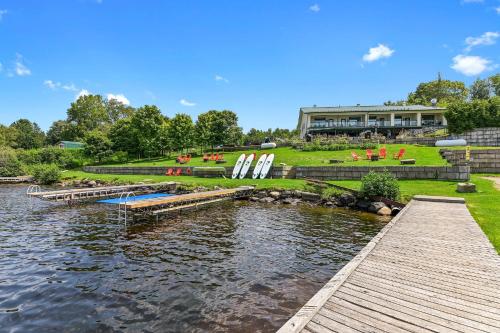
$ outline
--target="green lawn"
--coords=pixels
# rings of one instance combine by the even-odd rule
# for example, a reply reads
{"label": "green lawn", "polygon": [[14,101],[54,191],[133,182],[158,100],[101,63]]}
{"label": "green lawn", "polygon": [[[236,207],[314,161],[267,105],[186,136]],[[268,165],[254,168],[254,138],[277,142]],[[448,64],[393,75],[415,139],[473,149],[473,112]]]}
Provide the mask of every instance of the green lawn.
{"label": "green lawn", "polygon": [[[500,254],[500,191],[495,188],[492,181],[483,179],[483,175],[476,174],[471,176],[471,182],[475,183],[478,189],[478,193],[456,193],[456,182],[452,181],[416,180],[402,180],[398,181],[400,188],[403,202],[407,202],[415,195],[429,195],[440,196],[461,197],[465,198],[467,206],[474,218],[488,237],[495,248]],[[331,183],[349,188],[356,189],[360,189],[360,181],[332,181]]]}
{"label": "green lawn", "polygon": [[[266,150],[256,151],[259,156],[262,153],[275,153],[275,165],[283,164],[295,166],[324,166],[329,165],[329,159],[340,159],[346,161],[340,165],[378,166],[399,165],[399,161],[392,158],[393,154],[398,152],[402,148],[407,149],[404,158],[415,158],[417,166],[440,166],[447,165],[446,160],[442,159],[438,152],[440,148],[436,147],[429,147],[401,144],[386,144],[388,159],[372,162],[366,159],[366,152],[363,150],[354,150],[362,159],[358,161],[353,161],[351,157],[351,150],[339,151],[324,151],[306,152],[287,147]],[[156,159],[134,161],[124,164],[113,164],[109,166],[175,166],[175,158],[158,158]],[[224,158],[228,162],[224,165],[233,166],[241,153],[249,154],[253,151],[241,151],[237,152],[224,153]],[[211,161],[206,163],[202,162],[202,157],[195,157],[185,166],[200,166],[215,165],[215,162]]]}

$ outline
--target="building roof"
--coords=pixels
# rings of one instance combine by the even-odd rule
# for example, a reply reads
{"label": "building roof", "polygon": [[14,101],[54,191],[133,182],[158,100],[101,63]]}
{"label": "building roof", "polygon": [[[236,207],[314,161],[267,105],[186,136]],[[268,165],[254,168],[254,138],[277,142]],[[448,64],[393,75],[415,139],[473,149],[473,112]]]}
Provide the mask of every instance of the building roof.
{"label": "building roof", "polygon": [[397,106],[393,105],[389,106],[381,105],[375,105],[371,106],[348,106],[326,107],[303,107],[299,110],[304,113],[329,112],[337,113],[350,112],[378,112],[401,111],[423,111],[442,110],[446,110],[446,108],[440,107],[431,106],[415,105],[407,105]]}

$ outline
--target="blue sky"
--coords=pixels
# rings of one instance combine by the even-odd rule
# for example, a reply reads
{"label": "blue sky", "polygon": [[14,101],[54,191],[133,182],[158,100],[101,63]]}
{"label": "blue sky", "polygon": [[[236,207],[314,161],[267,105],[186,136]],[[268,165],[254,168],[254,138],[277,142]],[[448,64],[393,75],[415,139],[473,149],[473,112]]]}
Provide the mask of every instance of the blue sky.
{"label": "blue sky", "polygon": [[296,126],[299,106],[379,104],[387,100],[403,99],[420,82],[434,79],[439,71],[447,79],[462,80],[469,84],[477,77],[486,77],[500,70],[500,0],[384,1],[284,1],[218,1],[102,0],[0,1],[0,123],[9,124],[21,117],[35,121],[46,130],[54,120],[65,118],[66,109],[79,93],[86,92],[101,94],[128,102],[132,105],[155,104],[169,117],[181,111],[193,116],[211,109],[229,109],[238,113],[243,129],[278,127],[292,128]]}

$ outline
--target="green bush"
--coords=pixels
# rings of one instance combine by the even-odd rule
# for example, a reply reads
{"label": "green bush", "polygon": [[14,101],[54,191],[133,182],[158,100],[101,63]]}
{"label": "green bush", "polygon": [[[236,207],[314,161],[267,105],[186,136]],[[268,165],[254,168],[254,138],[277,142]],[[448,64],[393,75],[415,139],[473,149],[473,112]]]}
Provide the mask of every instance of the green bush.
{"label": "green bush", "polygon": [[448,124],[448,128],[449,132],[458,134],[472,129],[484,127],[500,127],[500,98],[498,95],[487,100],[474,100],[470,102],[458,102],[452,103],[447,107],[447,111],[445,114]]}
{"label": "green bush", "polygon": [[83,166],[85,162],[85,158],[82,149],[63,149],[56,147],[48,147],[48,148],[25,150],[18,150],[17,153],[19,159],[26,165],[49,164],[55,164],[64,169],[71,169]]}
{"label": "green bush", "polygon": [[58,182],[61,178],[61,172],[58,166],[54,164],[40,164],[31,167],[33,177],[36,181],[42,184],[52,184]]}
{"label": "green bush", "polygon": [[25,173],[25,169],[22,163],[18,159],[15,151],[8,147],[0,147],[0,177],[14,177],[26,174]]}
{"label": "green bush", "polygon": [[362,178],[361,187],[361,193],[363,197],[368,198],[376,196],[381,196],[390,199],[395,200],[399,198],[400,194],[399,185],[396,178],[386,170],[384,172],[378,173],[371,171],[366,175]]}
{"label": "green bush", "polygon": [[344,192],[344,191],[334,187],[328,187],[324,189],[321,194],[322,199],[328,200],[332,198],[340,197]]}

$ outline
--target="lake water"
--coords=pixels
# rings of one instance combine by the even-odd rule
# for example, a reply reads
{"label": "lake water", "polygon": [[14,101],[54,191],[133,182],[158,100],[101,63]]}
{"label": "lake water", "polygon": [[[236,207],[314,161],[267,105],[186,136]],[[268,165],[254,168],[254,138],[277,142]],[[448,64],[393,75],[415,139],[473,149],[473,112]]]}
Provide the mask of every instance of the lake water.
{"label": "lake water", "polygon": [[116,206],[91,204],[68,207],[64,204],[36,201],[31,206],[25,195],[26,186],[6,185],[0,187],[0,331],[31,332],[93,331],[106,332],[122,331],[127,332],[273,332],[283,324],[374,236],[388,222],[375,216],[338,209],[268,205],[245,202],[228,202],[205,209],[147,223],[125,226],[109,219],[108,214],[116,210]]}

